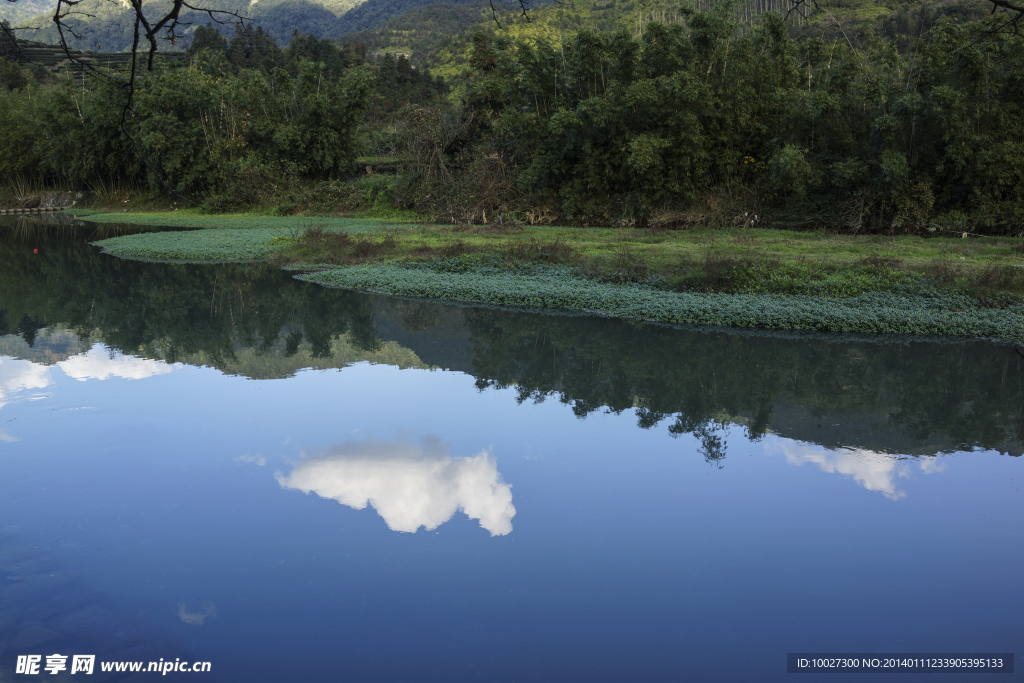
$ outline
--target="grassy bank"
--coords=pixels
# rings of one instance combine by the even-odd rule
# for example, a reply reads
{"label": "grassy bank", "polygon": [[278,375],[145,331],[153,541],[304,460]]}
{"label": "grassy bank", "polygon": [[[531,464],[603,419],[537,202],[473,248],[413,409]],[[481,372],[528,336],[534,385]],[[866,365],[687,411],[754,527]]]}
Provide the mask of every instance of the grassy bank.
{"label": "grassy bank", "polygon": [[162,211],[139,213],[83,209],[66,211],[83,220],[94,222],[209,229],[248,229],[300,230],[315,225],[337,230],[356,232],[379,230],[383,224],[381,220],[371,218],[359,219],[335,217],[281,216],[248,213],[206,214],[196,210]]}
{"label": "grassy bank", "polygon": [[[592,311],[605,315],[662,322],[855,332],[980,336],[1024,343],[1024,240],[1012,238],[939,238],[863,236],[747,229],[667,231],[504,225],[469,226],[399,225],[361,219],[172,214],[113,214],[117,221],[208,228],[203,230],[141,234],[104,240],[98,244],[115,256],[146,260],[210,262],[267,260],[305,272],[303,279],[326,285],[395,294],[498,304]],[[108,221],[108,215],[92,214],[86,219]]]}

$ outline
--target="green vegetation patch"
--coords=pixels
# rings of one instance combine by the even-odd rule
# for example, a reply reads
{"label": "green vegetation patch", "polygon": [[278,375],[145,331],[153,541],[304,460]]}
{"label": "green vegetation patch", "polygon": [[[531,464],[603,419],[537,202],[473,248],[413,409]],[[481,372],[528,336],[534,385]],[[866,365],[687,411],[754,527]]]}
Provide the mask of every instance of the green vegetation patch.
{"label": "green vegetation patch", "polygon": [[[301,278],[318,284],[405,296],[437,298],[508,306],[570,310],[665,323],[858,333],[958,335],[1024,342],[1024,307],[1020,295],[1024,269],[1015,268],[1017,242],[1007,238],[982,240],[838,238],[825,234],[793,234],[765,231],[719,232],[588,229],[511,226],[397,226],[341,219],[293,229],[258,227],[136,234],[96,242],[108,253],[125,258],[177,262],[273,261],[290,269],[310,271]],[[376,232],[345,229],[359,225],[376,227]]]}
{"label": "green vegetation patch", "polygon": [[386,226],[385,222],[368,217],[357,219],[338,217],[327,217],[277,216],[250,214],[205,214],[189,211],[180,211],[137,213],[102,213],[87,211],[83,212],[75,211],[75,215],[85,221],[112,223],[127,223],[156,226],[213,229],[302,229],[315,225],[332,230],[344,230],[348,232],[368,232],[380,230]]}
{"label": "green vegetation patch", "polygon": [[137,260],[176,262],[244,262],[266,260],[279,246],[282,237],[287,239],[288,235],[284,230],[269,228],[253,228],[245,230],[196,230],[176,232],[155,232],[115,237],[96,242],[105,252],[118,257]]}
{"label": "green vegetation patch", "polygon": [[901,283],[891,292],[873,292],[848,299],[801,295],[796,296],[674,292],[642,284],[611,284],[573,275],[567,267],[537,267],[535,274],[455,272],[397,265],[337,267],[300,276],[304,280],[328,286],[367,290],[387,294],[523,307],[585,311],[601,315],[674,324],[694,324],[861,333],[953,335],[995,338],[1024,344],[1024,306],[1018,303],[1002,309],[987,308],[971,297],[944,292],[919,279]]}

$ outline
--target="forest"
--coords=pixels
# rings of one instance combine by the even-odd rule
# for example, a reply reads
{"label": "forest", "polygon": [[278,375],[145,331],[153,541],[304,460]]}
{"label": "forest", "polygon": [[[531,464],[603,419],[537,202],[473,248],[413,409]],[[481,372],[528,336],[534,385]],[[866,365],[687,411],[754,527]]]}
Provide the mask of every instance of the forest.
{"label": "forest", "polygon": [[0,142],[0,177],[101,192],[112,187],[127,187],[190,204],[206,202],[214,210],[225,197],[235,207],[253,207],[286,187],[349,175],[360,149],[361,131],[373,110],[392,110],[404,103],[425,104],[439,99],[444,87],[425,70],[413,70],[406,59],[387,56],[371,69],[359,42],[342,46],[297,32],[284,50],[259,27],[238,30],[230,42],[214,28],[200,27],[184,61],[140,72],[133,83],[123,71],[68,73],[38,78],[11,60],[0,61],[0,124],[7,133]]}
{"label": "forest", "polygon": [[1024,55],[1020,36],[999,29],[1004,15],[971,20],[899,9],[853,37],[813,30],[773,9],[750,19],[748,7],[730,1],[648,17],[648,23],[556,33],[541,10],[537,22],[461,32],[441,44],[431,62],[445,80],[405,53],[369,52],[363,41],[338,42],[295,32],[285,49],[260,27],[239,30],[229,39],[208,26],[195,31],[186,61],[138,73],[133,86],[121,70],[86,79],[67,74],[38,79],[7,59],[0,64],[0,124],[8,133],[0,143],[0,176],[85,188],[132,184],[158,196],[217,209],[271,209],[287,193],[298,206],[325,181],[345,182],[363,169],[354,162],[365,154],[396,159],[399,175],[389,182],[388,199],[395,207],[444,220],[486,221],[486,215],[510,214],[535,223],[672,227],[718,225],[910,232],[947,231],[1014,234],[1024,222]]}
{"label": "forest", "polygon": [[445,212],[453,197],[472,195],[486,211],[518,205],[557,219],[587,224],[763,224],[767,217],[774,225],[921,230],[933,225],[974,226],[987,230],[1011,229],[1024,221],[1024,64],[1018,36],[983,34],[1000,19],[968,23],[943,20],[913,40],[873,38],[862,47],[820,37],[793,38],[779,15],[770,12],[754,30],[738,37],[730,6],[725,2],[708,14],[693,13],[685,24],[650,24],[642,34],[581,32],[560,42],[492,39],[477,34],[469,57],[473,71],[454,139],[445,141],[441,126],[412,123],[420,134],[407,136],[413,202]]}

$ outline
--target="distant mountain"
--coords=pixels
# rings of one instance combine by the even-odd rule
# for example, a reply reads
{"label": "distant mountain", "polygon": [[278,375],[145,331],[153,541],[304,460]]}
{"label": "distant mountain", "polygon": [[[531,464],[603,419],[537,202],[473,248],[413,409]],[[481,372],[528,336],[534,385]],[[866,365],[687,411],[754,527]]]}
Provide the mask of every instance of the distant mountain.
{"label": "distant mountain", "polygon": [[362,42],[370,56],[387,51],[404,52],[416,65],[427,65],[442,45],[451,41],[469,27],[486,23],[491,20],[490,10],[477,4],[453,4],[443,2],[414,9],[388,19],[382,24],[369,30],[342,34],[338,39],[344,42]]}
{"label": "distant mountain", "polygon": [[[274,0],[199,0],[199,7],[237,12],[261,27],[281,45],[287,44],[294,31],[329,39],[364,42],[370,54],[386,51],[403,51],[446,78],[456,78],[467,70],[466,47],[473,31],[496,32],[487,0]],[[825,35],[831,38],[865,40],[872,34],[915,34],[944,15],[966,20],[980,16],[992,8],[985,0],[820,0],[802,25],[792,27],[796,33]],[[536,2],[530,23],[515,19],[519,9],[516,0],[495,0],[494,5],[502,12],[503,33],[511,37],[546,38],[555,41],[582,28],[597,30],[635,29],[646,24],[679,21],[679,0],[575,0],[571,5]],[[71,38],[73,48],[107,52],[123,51],[131,46],[133,22],[126,0],[83,0],[76,8],[81,17],[73,22],[80,39]],[[0,18],[19,16],[17,24],[38,26],[38,31],[23,31],[18,37],[49,43],[59,42],[50,14],[56,0],[0,0]],[[737,15],[747,27],[758,23],[757,10],[772,4],[760,0],[737,0]],[[189,32],[174,45],[161,44],[161,50],[184,50],[192,40]],[[148,0],[145,7],[154,15],[171,4],[168,0]],[[197,26],[210,22],[204,13],[188,12],[182,17]],[[695,0],[683,4],[708,9],[717,0]],[[219,27],[230,37],[234,30],[230,24]]]}
{"label": "distant mountain", "polygon": [[[333,38],[340,34],[338,18],[362,0],[199,0],[195,6],[239,14],[268,32],[282,45],[287,44],[295,30],[322,38]],[[125,3],[106,0],[83,0],[76,8],[78,16],[69,20],[79,37],[68,36],[73,48],[116,52],[128,49],[131,45],[134,25],[133,14]],[[59,36],[52,22],[53,0],[0,0],[0,9],[19,8],[19,20],[13,25],[28,28],[19,32],[19,38],[55,44],[59,42]],[[184,36],[172,46],[163,40],[160,49],[184,50],[191,43],[191,32],[194,28],[211,22],[210,17],[202,12],[187,11],[182,14],[183,21],[193,23],[184,32]],[[145,4],[147,16],[157,16],[171,8],[169,0],[152,0]],[[228,37],[234,34],[234,19],[224,15],[225,24],[219,27]]]}
{"label": "distant mountain", "polygon": [[[438,4],[438,0],[367,0],[341,16],[338,22],[339,35],[367,31],[383,25],[390,19],[405,15],[410,12],[425,7]],[[478,7],[486,6],[486,2],[479,0],[446,0],[445,5],[474,5]]]}
{"label": "distant mountain", "polygon": [[335,38],[339,33],[337,26],[339,18],[325,6],[308,0],[288,0],[269,6],[257,5],[247,13],[253,18],[253,23],[261,27],[283,46],[289,42],[294,31],[312,35],[321,38]]}
{"label": "distant mountain", "polygon": [[[196,5],[205,8],[238,13],[264,29],[282,46],[288,43],[294,31],[328,39],[381,26],[391,18],[435,3],[439,0],[200,0]],[[125,0],[84,0],[75,8],[79,16],[69,20],[79,37],[69,36],[72,48],[116,52],[130,48],[134,25],[133,16]],[[7,18],[15,27],[27,27],[18,36],[24,39],[55,44],[59,42],[59,36],[52,22],[52,11],[56,4],[54,0],[0,0],[0,19]],[[161,44],[162,49],[184,50],[189,46],[193,27],[209,23],[210,19],[205,13],[186,11],[181,18],[194,24],[175,45]],[[171,6],[169,0],[152,0],[145,5],[148,14],[154,17]],[[483,0],[447,0],[448,4],[485,6]],[[229,38],[233,33],[233,26],[229,23],[219,27]]]}
{"label": "distant mountain", "polygon": [[56,0],[17,0],[15,3],[8,0],[3,0],[0,4],[0,20],[6,20],[10,21],[11,25],[16,27],[23,21],[41,14],[47,14],[51,15],[56,6]]}

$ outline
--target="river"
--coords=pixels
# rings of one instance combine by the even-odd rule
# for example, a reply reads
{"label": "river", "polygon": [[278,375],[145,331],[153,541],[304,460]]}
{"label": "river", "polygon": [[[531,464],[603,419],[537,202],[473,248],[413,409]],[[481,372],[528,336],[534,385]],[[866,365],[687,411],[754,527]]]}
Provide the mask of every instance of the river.
{"label": "river", "polygon": [[[460,306],[322,288],[263,265],[170,265],[117,260],[87,242],[133,228],[0,218],[0,681],[15,680],[17,656],[95,654],[96,680],[156,680],[157,675],[101,672],[102,662],[210,662],[210,672],[166,675],[206,681],[784,681],[787,652],[1024,653],[1024,591],[1020,584],[1024,424],[1024,359],[1011,347],[966,340],[853,337],[663,327],[603,318]],[[927,681],[991,680],[984,674],[928,674]]]}

